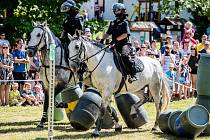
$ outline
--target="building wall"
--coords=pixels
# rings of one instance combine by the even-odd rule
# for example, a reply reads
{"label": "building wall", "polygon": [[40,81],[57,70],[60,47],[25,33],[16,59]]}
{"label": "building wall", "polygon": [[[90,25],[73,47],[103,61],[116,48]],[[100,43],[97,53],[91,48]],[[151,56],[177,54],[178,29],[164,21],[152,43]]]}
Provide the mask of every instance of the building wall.
{"label": "building wall", "polygon": [[95,2],[95,0],[90,0],[88,1],[83,3],[81,7],[81,11],[82,9],[86,9],[88,14],[88,19],[91,20],[95,18],[94,8]]}

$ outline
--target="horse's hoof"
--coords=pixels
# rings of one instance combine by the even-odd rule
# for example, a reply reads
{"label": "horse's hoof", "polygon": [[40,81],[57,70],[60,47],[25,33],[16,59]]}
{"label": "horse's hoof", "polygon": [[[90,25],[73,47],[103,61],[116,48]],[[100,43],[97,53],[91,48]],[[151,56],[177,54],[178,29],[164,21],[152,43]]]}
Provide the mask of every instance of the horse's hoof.
{"label": "horse's hoof", "polygon": [[122,132],[122,125],[119,125],[116,129],[115,127],[115,132]]}
{"label": "horse's hoof", "polygon": [[99,133],[93,133],[92,132],[91,137],[97,138],[95,137],[99,137]]}

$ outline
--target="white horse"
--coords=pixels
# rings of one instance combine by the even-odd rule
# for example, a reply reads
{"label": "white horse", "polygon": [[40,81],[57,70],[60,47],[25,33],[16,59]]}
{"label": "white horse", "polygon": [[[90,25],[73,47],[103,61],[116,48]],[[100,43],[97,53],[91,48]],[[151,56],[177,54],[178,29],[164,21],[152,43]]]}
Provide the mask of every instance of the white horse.
{"label": "white horse", "polygon": [[44,89],[45,97],[43,113],[42,118],[39,124],[38,123],[38,127],[44,127],[44,123],[46,122],[48,105],[49,105],[49,99],[48,95],[49,81],[48,82],[49,76],[49,50],[50,44],[54,44],[56,45],[55,52],[55,63],[56,67],[55,74],[56,75],[55,82],[55,98],[58,93],[59,93],[65,88],[66,88],[67,83],[71,84],[71,85],[75,84],[74,80],[70,80],[72,76],[72,72],[69,68],[68,63],[65,61],[64,56],[64,51],[66,51],[62,45],[59,39],[52,33],[48,27],[46,22],[42,23],[33,23],[34,28],[30,35],[31,35],[31,37],[28,43],[28,51],[29,57],[33,57],[36,53],[37,51],[41,51],[41,56],[42,66],[43,66],[40,72],[42,76],[42,80],[44,81]]}
{"label": "white horse", "polygon": [[[70,66],[74,73],[80,68],[80,62],[85,62],[88,68],[91,73],[91,77],[92,85],[98,89],[101,93],[102,97],[102,106],[101,111],[100,120],[102,120],[104,113],[104,111],[110,103],[110,96],[118,90],[122,77],[122,75],[118,69],[117,69],[113,59],[113,53],[106,52],[99,47],[90,42],[85,40],[81,37],[69,35],[70,42],[69,47],[70,52],[69,54],[70,62]],[[148,85],[151,94],[155,102],[156,110],[156,118],[153,130],[157,130],[158,124],[158,120],[160,112],[167,109],[170,101],[170,97],[168,88],[165,77],[160,64],[158,61],[148,57],[138,57],[143,62],[144,66],[144,70],[137,74],[138,80],[132,83],[126,82],[127,87],[128,91],[136,94],[141,93],[140,91],[144,86]],[[91,136],[99,136],[100,127],[100,123],[98,124]],[[126,92],[126,87],[122,87],[121,93]],[[160,106],[161,100],[161,93],[162,95],[162,106]]]}

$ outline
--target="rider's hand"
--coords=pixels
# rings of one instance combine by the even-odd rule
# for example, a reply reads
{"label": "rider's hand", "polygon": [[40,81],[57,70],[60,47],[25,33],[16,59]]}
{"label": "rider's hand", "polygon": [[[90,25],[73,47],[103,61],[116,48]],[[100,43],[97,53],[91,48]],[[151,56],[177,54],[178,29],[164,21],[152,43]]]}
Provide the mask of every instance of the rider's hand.
{"label": "rider's hand", "polygon": [[104,44],[104,39],[101,39],[100,42],[102,44]]}

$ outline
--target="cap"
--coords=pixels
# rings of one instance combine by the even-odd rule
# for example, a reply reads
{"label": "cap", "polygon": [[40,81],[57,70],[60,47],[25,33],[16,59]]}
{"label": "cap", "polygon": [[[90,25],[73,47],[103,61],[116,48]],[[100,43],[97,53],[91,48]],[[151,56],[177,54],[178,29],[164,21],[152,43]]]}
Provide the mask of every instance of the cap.
{"label": "cap", "polygon": [[168,38],[172,39],[173,37],[171,35],[167,35],[166,38],[167,39]]}
{"label": "cap", "polygon": [[90,28],[85,28],[85,32],[90,32]]}
{"label": "cap", "polygon": [[169,66],[169,68],[174,68],[174,64],[172,63],[170,63]]}

